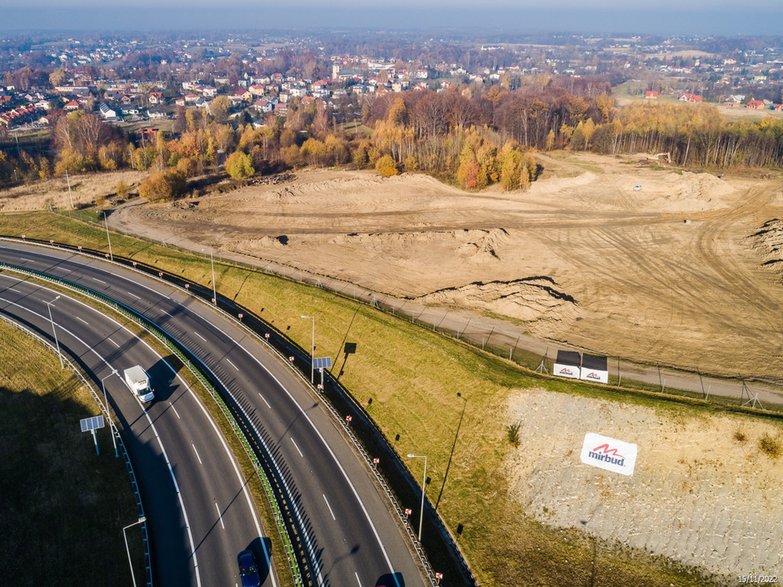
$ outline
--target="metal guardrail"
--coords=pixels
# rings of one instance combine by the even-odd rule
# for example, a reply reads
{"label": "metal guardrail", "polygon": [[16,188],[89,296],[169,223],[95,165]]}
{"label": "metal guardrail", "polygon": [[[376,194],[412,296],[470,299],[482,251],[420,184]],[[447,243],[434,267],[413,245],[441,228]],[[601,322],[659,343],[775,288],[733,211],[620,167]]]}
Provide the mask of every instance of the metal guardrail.
{"label": "metal guardrail", "polygon": [[[200,284],[191,282],[173,274],[164,272],[154,267],[115,255],[110,259],[108,253],[50,241],[43,242],[28,238],[2,237],[2,239],[98,257],[105,261],[137,272],[194,295],[231,320],[264,344],[293,368],[293,372],[312,389],[309,379],[303,372],[309,372],[309,353],[300,347],[280,331],[246,309],[218,294],[217,303],[212,304],[212,290]],[[364,444],[346,424],[336,408],[330,401],[323,401],[367,463],[400,520],[408,535],[431,585],[435,587],[438,583],[425,548],[416,538],[400,504],[399,483],[395,492],[387,480],[372,462]],[[355,401],[349,391],[329,374],[328,381],[331,388],[339,394],[341,403],[352,413],[368,423],[375,436],[372,440],[377,444],[383,445],[394,464],[386,462],[387,470],[396,467],[395,472],[407,474],[406,480],[418,486],[388,441],[361,406]],[[477,585],[478,583],[453,535],[440,518],[430,502],[426,500],[426,512],[428,524],[434,525],[446,548],[442,555],[449,551],[455,573],[464,578],[465,585]],[[274,338],[267,338],[249,326],[249,320],[255,320],[265,333],[274,333]],[[288,360],[291,352],[298,357],[298,364],[293,364]],[[221,304],[230,307],[236,311],[237,316],[221,308]],[[238,314],[243,314],[248,320],[237,320]],[[325,394],[314,391],[322,400]],[[241,264],[226,263],[245,269]],[[145,317],[139,315],[140,319],[149,322]],[[127,311],[135,313],[132,309],[123,307]],[[23,272],[32,270],[19,267]],[[346,297],[338,292],[334,292],[337,296]],[[92,292],[98,296],[104,295],[98,292]]]}
{"label": "metal guardrail", "polygon": [[[118,429],[115,425],[111,430],[117,442],[123,458],[140,518],[145,517],[143,505],[135,472],[123,439]],[[78,377],[90,392],[102,412],[109,418],[109,405],[104,405],[93,385],[82,371],[63,353],[59,353],[59,355],[70,370]],[[144,547],[145,570],[147,587],[153,587],[150,545],[146,520],[140,526],[142,533],[142,540]],[[31,337],[35,339],[53,353],[58,354],[56,349],[49,341],[34,331],[15,321],[8,316],[0,314],[1,319]]]}
{"label": "metal guardrail", "polygon": [[[282,476],[270,480],[262,464],[247,438],[247,424],[251,425],[249,419],[243,427],[221,395],[199,369],[195,367],[186,353],[191,354],[184,345],[142,315],[103,294],[69,281],[25,268],[1,262],[0,267],[52,283],[86,296],[108,306],[140,326],[168,349],[173,352],[188,370],[206,390],[216,403],[229,424],[251,462],[261,482],[270,505],[273,511],[273,516],[285,548],[291,574],[295,586],[300,587],[305,586],[295,550],[284,519],[283,510],[288,511],[293,501],[290,497],[290,490],[286,487],[281,487]],[[280,495],[284,504],[282,510],[278,502],[276,490],[281,494],[285,491],[288,495]],[[265,456],[276,466],[270,452]],[[300,559],[304,550],[304,545],[298,549]],[[147,536],[145,522],[143,535]],[[139,486],[135,484],[137,492]]]}

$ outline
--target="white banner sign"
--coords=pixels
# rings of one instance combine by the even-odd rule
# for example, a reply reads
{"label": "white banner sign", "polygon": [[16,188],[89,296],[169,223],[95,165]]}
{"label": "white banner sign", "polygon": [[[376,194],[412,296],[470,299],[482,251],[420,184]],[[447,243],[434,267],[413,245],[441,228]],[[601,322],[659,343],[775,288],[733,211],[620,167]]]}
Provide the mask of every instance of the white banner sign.
{"label": "white banner sign", "polygon": [[580,375],[580,370],[579,366],[567,365],[555,363],[554,366],[553,374],[558,376],[570,378],[579,379]]}
{"label": "white banner sign", "polygon": [[581,367],[581,379],[584,380],[603,383],[605,384],[608,383],[608,371],[601,370],[595,369],[589,369],[585,367]]}
{"label": "white banner sign", "polygon": [[633,474],[637,455],[637,445],[621,441],[610,437],[588,432],[585,436],[581,454],[581,462],[590,465],[607,470],[629,476]]}

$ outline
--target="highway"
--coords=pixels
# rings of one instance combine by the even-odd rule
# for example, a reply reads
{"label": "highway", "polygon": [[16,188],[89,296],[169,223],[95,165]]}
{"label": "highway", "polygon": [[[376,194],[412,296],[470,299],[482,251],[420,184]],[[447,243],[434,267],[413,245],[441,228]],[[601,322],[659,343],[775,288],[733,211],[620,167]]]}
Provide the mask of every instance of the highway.
{"label": "highway", "polygon": [[[305,383],[273,353],[240,326],[207,304],[173,286],[108,262],[66,251],[21,243],[3,242],[0,246],[0,261],[21,266],[71,281],[101,292],[135,309],[181,342],[200,358],[249,416],[272,452],[293,497],[296,513],[304,530],[306,548],[316,585],[374,587],[383,576],[387,585],[414,587],[425,583],[403,532],[368,471],[326,410],[313,396]],[[165,401],[152,405],[164,414],[168,412]]]}
{"label": "highway", "polygon": [[[127,448],[133,461],[140,487],[153,553],[153,582],[158,585],[234,585],[239,582],[236,560],[239,551],[251,545],[263,557],[262,531],[244,480],[227,446],[201,403],[172,367],[170,362],[114,320],[79,301],[13,274],[0,274],[0,312],[38,332],[52,341],[52,327],[45,302],[57,299],[50,307],[60,347],[92,377],[99,391],[104,377],[108,399],[118,416]],[[150,374],[157,398],[146,409],[131,393],[122,379],[122,370],[135,364],[143,366]],[[267,584],[276,585],[277,581],[272,573]],[[118,573],[128,567],[118,561]]]}

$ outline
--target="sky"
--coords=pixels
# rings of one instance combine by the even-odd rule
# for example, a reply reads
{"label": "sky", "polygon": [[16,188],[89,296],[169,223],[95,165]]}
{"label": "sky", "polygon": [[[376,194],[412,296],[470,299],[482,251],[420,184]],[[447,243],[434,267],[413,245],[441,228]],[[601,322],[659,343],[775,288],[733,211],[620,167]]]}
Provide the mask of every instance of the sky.
{"label": "sky", "polygon": [[280,30],[293,29],[450,29],[527,33],[550,32],[590,32],[739,35],[783,34],[783,0],[754,0],[750,4],[731,0],[514,0],[379,0],[375,2],[354,0],[135,0],[131,3],[124,0],[0,0],[0,30],[102,30],[106,31],[252,29]]}

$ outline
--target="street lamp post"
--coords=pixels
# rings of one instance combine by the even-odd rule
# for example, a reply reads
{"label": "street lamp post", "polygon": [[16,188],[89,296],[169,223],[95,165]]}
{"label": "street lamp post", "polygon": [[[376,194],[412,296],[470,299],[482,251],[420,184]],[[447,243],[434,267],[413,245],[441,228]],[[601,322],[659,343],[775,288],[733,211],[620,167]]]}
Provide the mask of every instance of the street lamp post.
{"label": "street lamp post", "polygon": [[108,212],[104,211],[104,221],[107,238],[109,253],[110,260],[113,261],[113,256],[111,243],[110,239],[110,235],[108,227],[107,218],[107,213]]}
{"label": "street lamp post", "polygon": [[216,284],[215,280],[214,263],[213,252],[211,248],[210,249],[211,273],[212,277],[213,299],[213,304],[217,305]]}
{"label": "street lamp post", "polygon": [[125,543],[132,579],[133,586],[136,587],[135,575],[134,573],[127,539],[126,530],[136,525],[144,523],[146,520],[146,516],[141,516],[137,521],[124,527],[123,532]]}
{"label": "street lamp post", "polygon": [[114,426],[110,411],[109,406],[107,399],[107,394],[105,384],[105,380],[113,375],[118,373],[116,369],[112,369],[112,372],[103,378],[101,379],[102,391],[103,389],[104,403],[105,407],[110,426],[110,430],[112,437],[114,450],[115,454],[115,458],[118,458],[118,450],[116,442],[115,432],[116,428]]}
{"label": "street lamp post", "polygon": [[417,455],[413,453],[408,453],[407,456],[409,458],[424,458],[424,469],[422,485],[422,492],[420,512],[420,516],[418,534],[418,539],[421,543],[424,504],[426,487],[426,482],[427,476],[426,477],[427,466],[427,455]]}
{"label": "street lamp post", "polygon": [[305,319],[312,319],[311,348],[311,384],[315,385],[314,384],[314,363],[315,341],[315,319],[314,315],[310,316],[305,315],[301,315],[300,318]]}
{"label": "street lamp post", "polygon": [[[213,251],[211,247],[209,250],[210,257],[211,275],[211,279],[213,294],[213,304],[217,305],[216,284],[214,266],[214,262]],[[201,251],[204,252],[206,251],[206,248],[202,248]]]}
{"label": "street lamp post", "polygon": [[58,296],[49,302],[44,302],[47,306],[53,333],[57,351],[61,366],[64,370],[64,363],[58,340],[54,323],[51,309],[51,305],[61,297],[59,294]]}

